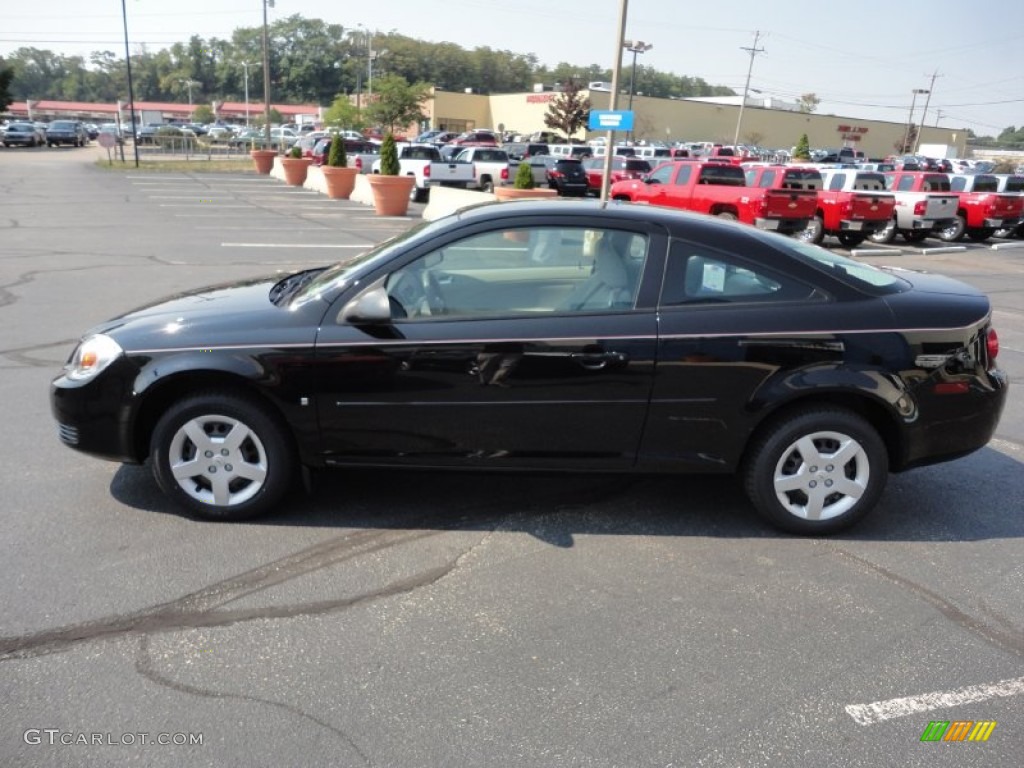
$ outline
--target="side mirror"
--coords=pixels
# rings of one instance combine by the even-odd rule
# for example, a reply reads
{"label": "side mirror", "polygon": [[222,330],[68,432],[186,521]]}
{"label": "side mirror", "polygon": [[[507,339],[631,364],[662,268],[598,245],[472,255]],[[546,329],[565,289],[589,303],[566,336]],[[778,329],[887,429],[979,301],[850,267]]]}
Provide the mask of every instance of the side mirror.
{"label": "side mirror", "polygon": [[390,323],[392,318],[389,297],[386,290],[382,285],[367,290],[357,296],[345,305],[342,311],[342,320],[354,325]]}

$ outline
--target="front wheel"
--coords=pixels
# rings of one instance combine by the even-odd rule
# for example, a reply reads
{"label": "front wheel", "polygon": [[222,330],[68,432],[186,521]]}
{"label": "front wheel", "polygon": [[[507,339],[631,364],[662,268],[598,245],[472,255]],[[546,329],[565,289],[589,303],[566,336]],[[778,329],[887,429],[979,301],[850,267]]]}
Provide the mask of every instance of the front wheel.
{"label": "front wheel", "polygon": [[833,533],[849,527],[864,517],[876,504],[885,486],[888,474],[888,458],[884,444],[875,429],[861,417],[845,409],[825,407],[806,408],[773,423],[752,444],[743,470],[745,487],[749,497],[760,515],[775,526],[792,533],[816,535]]}
{"label": "front wheel", "polygon": [[974,242],[984,242],[994,235],[996,230],[993,228],[978,228],[974,229],[967,230],[967,235],[970,240]]}
{"label": "front wheel", "polygon": [[179,401],[170,407],[156,425],[151,440],[151,457],[154,475],[161,489],[197,517],[219,521],[240,520],[269,512],[282,497],[290,485],[294,458],[284,427],[266,408],[247,396],[227,392],[215,391],[195,395]]}

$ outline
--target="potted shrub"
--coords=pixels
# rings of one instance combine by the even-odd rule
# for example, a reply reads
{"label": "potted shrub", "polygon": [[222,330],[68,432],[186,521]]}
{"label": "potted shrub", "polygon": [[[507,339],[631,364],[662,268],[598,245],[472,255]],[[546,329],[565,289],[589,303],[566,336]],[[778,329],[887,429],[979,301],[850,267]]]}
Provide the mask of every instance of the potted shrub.
{"label": "potted shrub", "polygon": [[536,187],[533,177],[533,171],[528,159],[524,157],[519,164],[512,187],[496,187],[493,192],[498,200],[506,200],[522,198],[557,197],[557,190]]}
{"label": "potted shrub", "polygon": [[326,163],[322,168],[328,195],[331,199],[349,199],[353,191],[357,172],[356,168],[349,168],[347,164],[347,156],[345,148],[345,141],[341,135],[337,135],[332,138],[330,145]]}
{"label": "potted shrub", "polygon": [[273,167],[274,159],[277,155],[276,151],[268,148],[256,149],[256,140],[254,137],[251,144],[250,157],[253,159],[256,172],[262,175],[269,175]]}
{"label": "potted shrub", "polygon": [[412,191],[415,184],[415,177],[400,175],[400,164],[398,158],[397,148],[393,134],[389,132],[384,138],[381,148],[380,173],[370,174],[367,178],[373,191],[375,210],[378,215],[393,216],[402,216],[406,214]]}
{"label": "potted shrub", "polygon": [[281,161],[286,183],[292,186],[302,186],[306,179],[308,168],[312,161],[311,158],[304,158],[300,147],[296,145],[291,148],[287,156],[281,159]]}

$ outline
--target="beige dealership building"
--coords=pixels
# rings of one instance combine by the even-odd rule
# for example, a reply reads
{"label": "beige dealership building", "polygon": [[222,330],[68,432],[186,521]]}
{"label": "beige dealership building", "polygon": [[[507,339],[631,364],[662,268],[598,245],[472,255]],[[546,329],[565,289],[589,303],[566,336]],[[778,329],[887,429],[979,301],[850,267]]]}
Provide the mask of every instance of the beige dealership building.
{"label": "beige dealership building", "polygon": [[[806,133],[812,148],[828,149],[849,146],[863,150],[868,157],[883,157],[894,153],[904,137],[906,124],[833,115],[812,114],[753,106],[748,102],[744,109],[739,142],[789,150]],[[557,93],[549,92],[487,95],[436,90],[424,105],[431,127],[454,131],[483,128],[524,133],[545,130],[544,116]],[[740,105],[636,96],[632,98],[635,116],[634,139],[653,141],[708,141],[733,144]],[[967,128],[924,127],[919,144],[948,144],[954,156],[963,157],[966,150]],[[608,109],[611,94],[606,91],[585,91],[596,111]],[[619,109],[626,109],[626,98],[620,98]],[[587,132],[587,140],[604,134]]]}

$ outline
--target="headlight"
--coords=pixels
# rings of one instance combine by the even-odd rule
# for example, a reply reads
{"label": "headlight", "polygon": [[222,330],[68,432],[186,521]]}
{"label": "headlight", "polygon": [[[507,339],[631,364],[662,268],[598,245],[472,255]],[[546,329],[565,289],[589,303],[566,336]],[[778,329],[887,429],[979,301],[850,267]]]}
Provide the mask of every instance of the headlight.
{"label": "headlight", "polygon": [[112,339],[105,335],[99,334],[84,339],[76,349],[70,360],[65,366],[65,374],[69,379],[79,381],[87,380],[95,376],[107,367],[123,353],[122,348]]}

